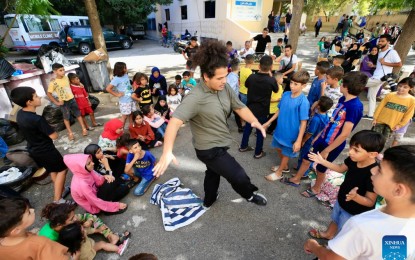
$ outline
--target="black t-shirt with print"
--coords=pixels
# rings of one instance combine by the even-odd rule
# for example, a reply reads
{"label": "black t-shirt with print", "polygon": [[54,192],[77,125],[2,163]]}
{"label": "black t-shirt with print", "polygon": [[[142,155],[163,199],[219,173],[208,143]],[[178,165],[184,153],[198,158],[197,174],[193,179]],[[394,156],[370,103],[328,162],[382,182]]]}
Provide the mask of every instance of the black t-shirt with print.
{"label": "black t-shirt with print", "polygon": [[366,192],[373,192],[373,186],[371,178],[371,169],[379,164],[375,163],[363,168],[357,168],[357,162],[353,162],[348,156],[344,161],[348,168],[344,181],[341,185],[339,190],[338,197],[338,202],[341,207],[350,214],[355,215],[374,209],[374,207],[367,207],[359,204],[354,201],[346,201],[346,196],[353,188],[358,187],[357,193],[362,196],[365,196]]}
{"label": "black t-shirt with print", "polygon": [[152,104],[152,98],[151,91],[148,85],[147,84],[144,88],[140,86],[134,92],[138,98],[142,98],[142,100],[140,103],[140,107],[147,105]]}

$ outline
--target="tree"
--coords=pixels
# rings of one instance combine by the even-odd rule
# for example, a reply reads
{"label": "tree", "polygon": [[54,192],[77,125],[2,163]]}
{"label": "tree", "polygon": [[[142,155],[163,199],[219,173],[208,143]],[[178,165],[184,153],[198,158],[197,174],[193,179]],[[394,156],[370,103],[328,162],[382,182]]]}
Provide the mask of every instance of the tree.
{"label": "tree", "polygon": [[344,6],[353,2],[352,0],[308,0],[304,8],[304,10],[308,16],[309,15],[313,16],[322,13],[323,12],[326,18],[326,22],[328,22],[330,18],[331,17],[341,10],[342,10]]}
{"label": "tree", "polygon": [[96,4],[95,0],[84,0],[85,6],[89,20],[93,37],[94,44],[96,49],[103,48],[107,52],[105,40],[102,31],[102,29]]}
{"label": "tree", "polygon": [[[412,44],[415,40],[415,35],[413,32],[413,28],[415,28],[415,0],[377,0],[372,3],[375,4],[380,8],[385,8],[389,10],[399,10],[401,11],[408,10],[409,14],[407,19],[402,28],[402,32],[400,35],[398,40],[394,46],[394,49],[398,52],[403,64],[407,57],[409,51]],[[398,73],[401,68],[394,68],[394,73]]]}
{"label": "tree", "polygon": [[292,46],[293,53],[294,52],[295,52],[297,48],[300,31],[299,31],[301,20],[302,12],[303,14],[304,1],[300,0],[294,0],[293,3],[292,17],[290,25],[289,36],[289,42]]}

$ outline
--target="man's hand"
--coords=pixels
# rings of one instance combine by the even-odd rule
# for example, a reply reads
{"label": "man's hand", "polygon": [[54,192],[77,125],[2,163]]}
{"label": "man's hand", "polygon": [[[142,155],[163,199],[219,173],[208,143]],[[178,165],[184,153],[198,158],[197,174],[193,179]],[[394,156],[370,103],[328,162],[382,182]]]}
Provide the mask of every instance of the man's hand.
{"label": "man's hand", "polygon": [[266,137],[266,132],[264,127],[257,121],[253,122],[251,124],[252,127],[257,129],[260,130],[264,138]]}
{"label": "man's hand", "polygon": [[64,105],[64,101],[59,101],[55,104],[58,106],[63,106]]}
{"label": "man's hand", "polygon": [[357,193],[358,187],[353,188],[347,195],[346,193],[346,201],[350,201],[354,200],[354,198],[358,195]]}
{"label": "man's hand", "polygon": [[385,61],[384,63],[384,58],[382,58],[378,60],[381,65],[384,65]]}
{"label": "man's hand", "polygon": [[155,166],[153,169],[153,176],[155,176],[157,178],[162,175],[163,175],[169,165],[173,160],[174,165],[178,165],[178,162],[175,156],[170,152],[171,153],[163,153],[159,161]]}

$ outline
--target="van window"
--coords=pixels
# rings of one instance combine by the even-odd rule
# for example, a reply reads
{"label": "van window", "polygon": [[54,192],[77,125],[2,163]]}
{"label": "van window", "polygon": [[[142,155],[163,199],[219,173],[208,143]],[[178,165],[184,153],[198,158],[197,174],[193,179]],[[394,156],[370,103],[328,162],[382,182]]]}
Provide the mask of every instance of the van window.
{"label": "van window", "polygon": [[60,27],[59,23],[57,19],[50,19],[49,21],[52,31],[60,31],[61,28]]}
{"label": "van window", "polygon": [[5,17],[5,22],[8,27],[13,28],[19,28],[19,25],[17,20],[14,22],[12,26],[11,25],[12,21],[13,23],[14,17],[7,17],[6,19]]}
{"label": "van window", "polygon": [[41,20],[33,16],[28,17],[24,17],[23,19],[30,33],[31,32],[38,32],[43,31]]}

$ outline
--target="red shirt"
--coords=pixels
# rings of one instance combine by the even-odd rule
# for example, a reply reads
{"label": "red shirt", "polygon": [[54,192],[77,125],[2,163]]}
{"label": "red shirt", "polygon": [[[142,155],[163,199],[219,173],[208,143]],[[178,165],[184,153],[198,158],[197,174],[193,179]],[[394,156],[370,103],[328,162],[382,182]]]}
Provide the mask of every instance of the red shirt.
{"label": "red shirt", "polygon": [[80,110],[81,109],[88,107],[90,107],[90,103],[88,98],[88,94],[82,84],[80,86],[72,85],[71,83],[70,87],[77,103]]}
{"label": "red shirt", "polygon": [[129,130],[131,138],[136,139],[138,139],[138,136],[141,135],[145,137],[145,143],[149,145],[150,141],[155,140],[155,136],[153,131],[148,123],[144,121],[142,124],[143,125],[138,126],[134,124],[129,126]]}

